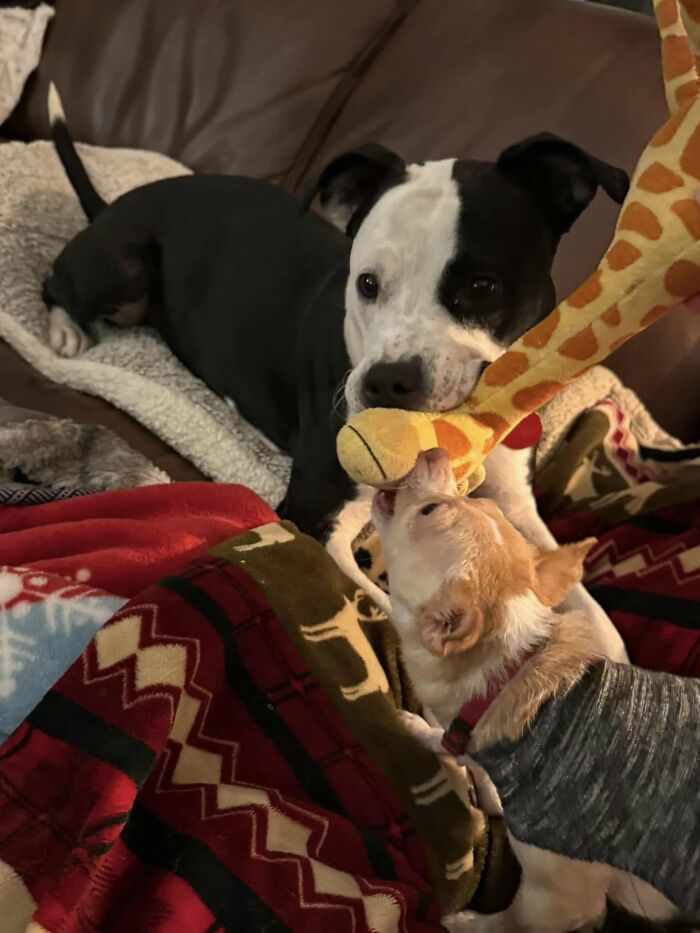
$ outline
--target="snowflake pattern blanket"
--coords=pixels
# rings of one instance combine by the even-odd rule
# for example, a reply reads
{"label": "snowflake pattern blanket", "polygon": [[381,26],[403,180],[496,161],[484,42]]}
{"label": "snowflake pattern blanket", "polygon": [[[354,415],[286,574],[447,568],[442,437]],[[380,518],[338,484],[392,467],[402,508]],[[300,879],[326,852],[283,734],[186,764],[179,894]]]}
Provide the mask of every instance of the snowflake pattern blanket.
{"label": "snowflake pattern blanket", "polygon": [[274,514],[245,488],[192,483],[175,486],[145,487],[125,494],[120,492],[97,494],[35,507],[0,508],[0,741],[6,739],[88,644],[95,633],[130,597],[166,573],[178,571],[193,554],[238,531],[271,519]]}

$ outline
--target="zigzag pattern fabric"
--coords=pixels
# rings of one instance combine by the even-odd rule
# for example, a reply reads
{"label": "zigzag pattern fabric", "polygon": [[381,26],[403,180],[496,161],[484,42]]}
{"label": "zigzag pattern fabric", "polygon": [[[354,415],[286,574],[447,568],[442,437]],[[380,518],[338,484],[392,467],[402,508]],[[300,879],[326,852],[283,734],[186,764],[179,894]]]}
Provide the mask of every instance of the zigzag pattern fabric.
{"label": "zigzag pattern fabric", "polygon": [[474,898],[486,909],[506,906],[517,885],[517,870],[505,844],[501,821],[490,822],[467,801],[458,773],[416,745],[395,719],[396,704],[412,705],[401,678],[396,637],[386,619],[316,543],[289,525],[272,521],[237,537],[134,597],[101,628],[87,648],[0,749],[0,908],[3,932],[80,929],[181,933],[213,931],[439,931],[441,914]]}

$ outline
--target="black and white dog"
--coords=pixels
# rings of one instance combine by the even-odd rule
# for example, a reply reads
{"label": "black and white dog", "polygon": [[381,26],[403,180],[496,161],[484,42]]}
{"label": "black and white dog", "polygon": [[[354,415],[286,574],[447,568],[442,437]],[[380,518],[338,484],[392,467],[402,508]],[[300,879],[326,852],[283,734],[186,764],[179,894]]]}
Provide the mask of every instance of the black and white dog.
{"label": "black and white dog", "polygon": [[[133,324],[142,318],[155,327],[184,364],[221,396],[232,399],[242,415],[270,441],[293,457],[292,478],[280,513],[324,542],[343,569],[367,586],[352,557],[351,542],[369,519],[369,491],[356,489],[337,463],[334,437],[347,415],[369,406],[446,410],[468,395],[484,365],[551,310],[556,300],[550,272],[558,243],[601,186],[616,202],[622,202],[629,182],[625,173],[564,140],[545,133],[511,146],[494,162],[449,159],[409,165],[382,146],[366,146],[335,158],[321,174],[304,204],[269,183],[240,177],[190,176],[161,181],[133,190],[107,207],[94,189],[68,135],[56,91],[51,94],[53,141],[90,222],[61,252],[43,291],[50,315],[50,341],[55,350],[71,356],[86,346],[83,330],[99,317]],[[500,447],[490,455],[483,493],[497,500],[508,518],[537,546],[551,548],[555,543],[537,513],[531,489],[529,454]],[[606,615],[580,586],[571,601],[598,617],[613,657],[623,648]],[[317,195],[325,219],[304,210]],[[371,586],[372,594],[386,607],[386,596]]]}

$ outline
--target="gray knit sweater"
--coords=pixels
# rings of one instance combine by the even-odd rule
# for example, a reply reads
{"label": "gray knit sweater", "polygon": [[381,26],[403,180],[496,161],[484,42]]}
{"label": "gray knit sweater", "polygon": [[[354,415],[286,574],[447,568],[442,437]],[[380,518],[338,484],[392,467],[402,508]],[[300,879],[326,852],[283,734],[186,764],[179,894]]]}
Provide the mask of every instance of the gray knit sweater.
{"label": "gray knit sweater", "polygon": [[519,741],[498,743],[477,753],[474,757],[486,770],[500,793],[507,827],[516,839],[580,860],[602,862],[636,874],[669,898],[691,922],[700,920],[700,680],[655,673],[606,661],[594,665],[569,693],[544,705],[532,726]]}

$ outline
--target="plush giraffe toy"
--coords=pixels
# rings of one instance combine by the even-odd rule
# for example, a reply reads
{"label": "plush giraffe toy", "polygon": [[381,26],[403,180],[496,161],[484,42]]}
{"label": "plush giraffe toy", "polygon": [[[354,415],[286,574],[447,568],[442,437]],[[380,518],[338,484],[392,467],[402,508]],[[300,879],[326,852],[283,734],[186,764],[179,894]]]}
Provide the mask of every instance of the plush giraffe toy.
{"label": "plush giraffe toy", "polygon": [[613,241],[594,273],[571,295],[485,369],[471,396],[449,412],[413,412],[381,408],[364,410],[341,429],[336,443],[340,462],[353,480],[375,486],[391,486],[408,474],[420,452],[437,446],[447,449],[462,493],[472,490],[484,479],[483,461],[491,449],[565,386],[612,353],[618,346],[700,291],[700,209],[693,196],[700,183],[700,0],[655,0],[655,12],[661,38],[663,75],[670,116],[643,152],[618,220]]}

